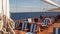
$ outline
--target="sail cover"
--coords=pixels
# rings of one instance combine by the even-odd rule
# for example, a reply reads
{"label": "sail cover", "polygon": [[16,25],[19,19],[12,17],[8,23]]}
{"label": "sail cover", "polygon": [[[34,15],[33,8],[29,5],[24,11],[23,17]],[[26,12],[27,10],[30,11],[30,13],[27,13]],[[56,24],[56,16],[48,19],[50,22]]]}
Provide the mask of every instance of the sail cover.
{"label": "sail cover", "polygon": [[60,7],[60,5],[59,5],[54,2],[50,0],[41,0],[51,5],[58,7]]}

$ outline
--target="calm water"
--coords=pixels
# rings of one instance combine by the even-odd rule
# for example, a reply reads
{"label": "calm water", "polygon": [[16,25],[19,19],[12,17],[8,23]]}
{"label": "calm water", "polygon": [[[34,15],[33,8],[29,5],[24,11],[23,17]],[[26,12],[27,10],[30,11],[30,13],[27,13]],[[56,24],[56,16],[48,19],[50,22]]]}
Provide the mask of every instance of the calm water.
{"label": "calm water", "polygon": [[11,18],[15,20],[28,18],[33,17],[37,17],[41,15],[49,16],[53,15],[52,16],[60,15],[60,12],[31,12],[29,13],[11,13]]}
{"label": "calm water", "polygon": [[[30,18],[34,17],[37,17],[41,15],[49,16],[53,16],[60,15],[60,12],[33,12],[29,13],[11,13],[11,17],[13,20],[17,20],[22,19],[29,18],[32,17]],[[56,30],[55,27],[53,31],[54,31],[54,34],[55,34]],[[60,28],[59,28],[58,32],[59,31],[58,33],[60,34]]]}

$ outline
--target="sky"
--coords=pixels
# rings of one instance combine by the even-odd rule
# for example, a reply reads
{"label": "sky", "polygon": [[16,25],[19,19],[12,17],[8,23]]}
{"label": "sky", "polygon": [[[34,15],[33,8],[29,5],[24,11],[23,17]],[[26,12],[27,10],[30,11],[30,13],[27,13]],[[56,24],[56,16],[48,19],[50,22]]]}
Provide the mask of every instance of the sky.
{"label": "sky", "polygon": [[[39,12],[44,11],[48,9],[54,8],[56,6],[53,6],[44,2],[40,0],[10,0],[10,11],[13,12],[21,12],[19,13],[24,12]],[[51,0],[53,1],[60,5],[60,0]]]}

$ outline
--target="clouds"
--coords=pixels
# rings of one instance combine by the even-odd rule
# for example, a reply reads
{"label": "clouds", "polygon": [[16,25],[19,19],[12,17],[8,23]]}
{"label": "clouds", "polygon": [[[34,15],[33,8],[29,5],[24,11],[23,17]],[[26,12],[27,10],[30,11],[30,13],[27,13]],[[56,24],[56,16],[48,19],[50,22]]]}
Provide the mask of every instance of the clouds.
{"label": "clouds", "polygon": [[12,13],[12,11],[15,12],[39,12],[40,11],[40,7],[38,6],[28,5],[30,6],[17,6],[19,7],[14,6],[10,8]]}
{"label": "clouds", "polygon": [[[37,12],[44,11],[53,7],[55,6],[52,6],[43,2],[39,0],[10,0],[10,11],[13,12]],[[58,3],[58,2],[57,1],[57,3]]]}

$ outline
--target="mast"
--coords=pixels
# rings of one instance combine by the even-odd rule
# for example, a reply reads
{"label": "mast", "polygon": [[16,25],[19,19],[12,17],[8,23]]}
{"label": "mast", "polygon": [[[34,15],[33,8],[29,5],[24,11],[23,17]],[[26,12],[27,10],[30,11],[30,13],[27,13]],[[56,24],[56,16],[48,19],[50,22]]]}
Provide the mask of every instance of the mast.
{"label": "mast", "polygon": [[6,15],[9,19],[10,18],[10,14],[9,7],[9,0],[2,0],[2,14]]}
{"label": "mast", "polygon": [[2,8],[1,15],[2,17],[4,14],[3,4],[3,0],[2,0],[2,4],[1,2],[2,6],[2,7],[1,10]]}
{"label": "mast", "polygon": [[1,15],[2,7],[2,0],[0,0],[0,13]]}
{"label": "mast", "polygon": [[7,15],[9,19],[10,17],[10,13],[9,6],[10,8],[9,4],[9,0],[7,0]]}

